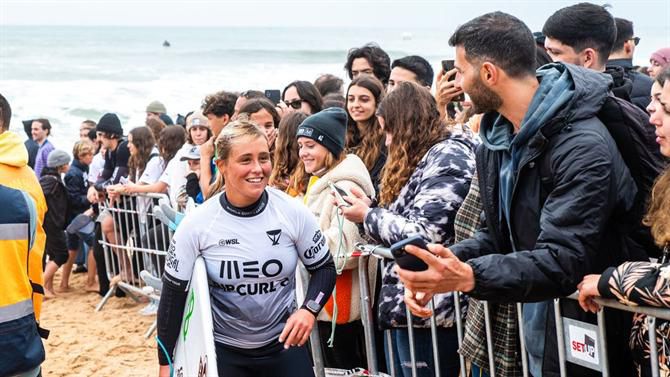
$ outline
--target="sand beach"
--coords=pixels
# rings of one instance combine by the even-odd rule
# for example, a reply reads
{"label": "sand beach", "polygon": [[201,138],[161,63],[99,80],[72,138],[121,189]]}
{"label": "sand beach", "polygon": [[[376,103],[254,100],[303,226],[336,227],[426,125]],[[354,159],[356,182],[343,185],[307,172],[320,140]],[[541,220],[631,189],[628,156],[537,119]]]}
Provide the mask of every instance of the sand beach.
{"label": "sand beach", "polygon": [[[44,343],[46,351],[46,359],[42,366],[44,376],[157,376],[158,370],[155,341],[153,337],[145,339],[144,334],[154,321],[155,316],[143,316],[138,313],[146,304],[136,303],[130,298],[111,298],[99,313],[94,311],[102,296],[84,291],[85,274],[73,274],[70,281],[71,290],[44,302],[41,318],[41,325],[51,331],[50,337]],[[55,280],[57,286],[61,279],[57,273]]]}

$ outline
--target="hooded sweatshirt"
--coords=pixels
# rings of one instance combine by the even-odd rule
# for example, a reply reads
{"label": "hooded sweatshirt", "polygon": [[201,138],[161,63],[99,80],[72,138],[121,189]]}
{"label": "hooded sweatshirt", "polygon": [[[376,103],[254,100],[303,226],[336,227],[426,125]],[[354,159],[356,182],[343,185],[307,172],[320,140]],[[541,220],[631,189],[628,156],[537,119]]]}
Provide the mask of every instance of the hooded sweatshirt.
{"label": "hooded sweatshirt", "polygon": [[[22,140],[14,132],[6,131],[0,134],[0,184],[26,192],[34,201],[37,214],[37,221],[35,235],[35,240],[29,253],[29,258],[26,265],[25,249],[18,240],[7,239],[0,239],[0,248],[3,252],[3,263],[0,263],[0,292],[0,311],[5,307],[32,299],[32,310],[39,321],[42,298],[41,294],[33,293],[30,283],[31,281],[39,286],[43,285],[42,260],[46,237],[42,225],[43,219],[47,208],[45,199],[38,181],[33,170],[28,167],[28,154]],[[8,261],[17,261],[14,265]],[[24,273],[29,271],[29,277]],[[9,257],[16,254],[16,258]]]}
{"label": "hooded sweatshirt", "polygon": [[564,65],[550,64],[544,66],[537,71],[537,76],[540,84],[530,104],[527,113],[522,121],[519,133],[514,136],[512,124],[501,115],[497,119],[494,123],[485,123],[481,125],[480,135],[487,148],[496,151],[502,151],[500,178],[501,220],[504,215],[507,224],[509,224],[509,214],[515,177],[520,159],[527,151],[527,144],[530,138],[536,134],[543,125],[554,117],[573,97],[575,88],[571,75]]}
{"label": "hooded sweatshirt", "polygon": [[[359,259],[351,256],[355,249],[355,244],[362,241],[357,225],[347,220],[342,216],[337,214],[338,210],[333,204],[329,181],[348,192],[354,187],[364,192],[366,196],[374,196],[373,184],[363,161],[354,154],[348,154],[346,158],[321,177],[317,179],[313,176],[306,192],[305,203],[318,220],[319,225],[328,243],[328,247],[334,257],[336,267],[343,270],[336,280],[337,324],[348,323],[360,319],[360,289],[358,272],[357,268]],[[368,272],[371,296],[374,297],[374,286],[377,267],[376,258],[370,258],[368,266]],[[324,321],[331,321],[334,311],[332,295],[317,319]]]}

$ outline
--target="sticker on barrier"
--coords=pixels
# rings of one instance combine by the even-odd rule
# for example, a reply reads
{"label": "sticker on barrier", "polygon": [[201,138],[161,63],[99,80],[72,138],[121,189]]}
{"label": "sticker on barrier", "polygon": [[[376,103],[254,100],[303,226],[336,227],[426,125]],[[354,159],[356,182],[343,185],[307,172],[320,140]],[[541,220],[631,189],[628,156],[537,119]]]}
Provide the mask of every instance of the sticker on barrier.
{"label": "sticker on barrier", "polygon": [[203,259],[199,256],[196,260],[185,307],[184,314],[174,354],[174,370],[180,372],[185,376],[197,376],[218,377],[217,368],[208,366],[208,361],[216,361],[216,355],[213,334],[213,325],[211,313],[211,307],[206,267]]}
{"label": "sticker on barrier", "polygon": [[602,370],[600,363],[601,357],[602,347],[599,342],[598,327],[595,325],[567,318],[563,318],[563,326],[567,361],[598,371]]}

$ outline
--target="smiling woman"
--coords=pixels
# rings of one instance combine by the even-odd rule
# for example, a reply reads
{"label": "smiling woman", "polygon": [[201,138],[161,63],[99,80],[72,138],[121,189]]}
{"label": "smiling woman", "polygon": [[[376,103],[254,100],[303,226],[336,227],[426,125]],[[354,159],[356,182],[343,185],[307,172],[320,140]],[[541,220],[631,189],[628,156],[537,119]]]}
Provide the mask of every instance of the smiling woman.
{"label": "smiling woman", "polygon": [[[212,306],[213,327],[219,375],[244,376],[258,376],[270,369],[274,375],[295,376],[314,376],[305,344],[318,315],[330,295],[335,283],[335,268],[323,235],[310,212],[281,191],[266,187],[271,169],[270,156],[266,134],[244,116],[225,127],[215,141],[220,187],[226,187],[186,217],[175,233],[168,253],[158,314],[158,335],[167,352],[159,350],[160,376],[169,376],[169,362],[177,339],[185,305],[186,294],[196,257],[202,257],[207,267]],[[311,274],[303,306],[297,309],[295,303],[295,270],[299,260]]]}
{"label": "smiling woman", "polygon": [[[358,258],[351,258],[356,243],[362,241],[358,228],[353,222],[344,219],[339,212],[339,207],[347,204],[342,202],[335,206],[331,195],[332,189],[341,190],[343,197],[354,191],[366,196],[374,196],[372,181],[362,160],[354,154],[346,154],[344,150],[347,119],[347,113],[341,108],[328,108],[305,119],[299,126],[295,136],[299,147],[299,156],[304,166],[304,172],[310,176],[304,199],[305,204],[318,220],[319,226],[329,248],[334,256],[338,275],[336,283],[336,294],[325,304],[325,309],[318,317],[318,326],[322,341],[330,338],[330,347],[326,346],[325,341],[321,344],[326,367],[350,369],[365,365],[366,356],[360,313],[360,279],[358,271]],[[369,281],[372,285],[369,289],[373,293],[377,264],[372,259],[368,266]]]}

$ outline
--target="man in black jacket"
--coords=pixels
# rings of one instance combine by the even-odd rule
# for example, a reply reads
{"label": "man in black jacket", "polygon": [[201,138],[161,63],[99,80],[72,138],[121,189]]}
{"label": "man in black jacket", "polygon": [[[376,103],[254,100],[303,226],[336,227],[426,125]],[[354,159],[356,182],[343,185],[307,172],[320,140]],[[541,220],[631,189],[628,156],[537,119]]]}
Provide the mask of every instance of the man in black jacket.
{"label": "man in black jacket", "polygon": [[[636,186],[611,136],[596,116],[607,94],[612,79],[607,75],[573,65],[554,63],[535,72],[535,46],[531,30],[517,18],[498,11],[478,17],[461,26],[448,41],[456,48],[457,82],[470,96],[476,110],[483,113],[480,132],[484,143],[477,151],[477,168],[486,222],[485,227],[472,238],[446,248],[440,245],[429,246],[431,252],[408,246],[408,251],[422,258],[430,266],[426,272],[413,272],[400,269],[399,274],[407,289],[406,302],[416,315],[425,315],[429,313],[424,307],[433,292],[462,291],[476,298],[496,302],[523,302],[523,324],[531,374],[535,376],[558,376],[557,347],[553,318],[552,299],[572,294],[583,276],[627,258],[621,247],[622,232],[619,225],[631,209],[636,192]],[[622,324],[608,322],[608,343],[619,352],[609,350],[610,360],[618,363],[615,369],[628,375],[625,341],[629,333]],[[569,376],[589,375],[592,371],[572,365],[568,371]],[[570,314],[569,301],[562,304],[564,316]],[[411,292],[429,293],[424,298]],[[574,314],[581,314],[574,304]]]}
{"label": "man in black jacket", "polygon": [[650,104],[650,91],[654,80],[649,76],[636,71],[633,65],[633,57],[636,47],[640,40],[639,38],[634,36],[633,22],[620,18],[615,18],[617,32],[615,42],[609,57],[607,65],[618,66],[623,68],[626,77],[632,81],[632,92],[630,93],[631,101],[636,105],[646,111],[646,107]]}

